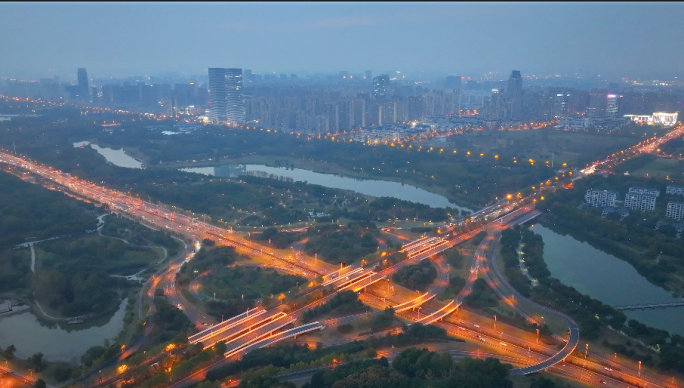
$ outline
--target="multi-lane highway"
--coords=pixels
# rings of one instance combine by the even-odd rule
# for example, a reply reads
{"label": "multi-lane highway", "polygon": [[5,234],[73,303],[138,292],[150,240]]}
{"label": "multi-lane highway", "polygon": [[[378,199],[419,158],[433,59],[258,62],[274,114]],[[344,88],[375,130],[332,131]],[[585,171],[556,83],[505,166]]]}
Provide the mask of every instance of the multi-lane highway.
{"label": "multi-lane highway", "polygon": [[[527,366],[519,369],[519,373],[529,373],[550,368],[555,371],[559,362],[567,358],[576,345],[579,334],[570,324],[570,337],[561,352],[541,345],[524,347],[524,333],[514,336],[501,334],[498,339],[475,324],[463,321],[456,324],[450,316],[472,289],[472,284],[480,272],[499,289],[515,295],[518,301],[528,302],[506,283],[491,259],[479,249],[465,288],[454,300],[444,303],[435,301],[436,290],[416,295],[397,295],[392,303],[377,297],[378,282],[404,266],[433,256],[473,236],[479,229],[465,235],[449,238],[428,238],[405,244],[403,249],[408,259],[377,272],[362,268],[344,268],[340,270],[329,264],[310,257],[286,254],[252,242],[240,235],[174,211],[160,204],[152,204],[110,189],[77,179],[61,172],[16,156],[0,152],[0,163],[32,172],[61,186],[87,200],[106,204],[115,211],[126,213],[151,226],[175,232],[197,241],[206,238],[214,239],[217,243],[233,246],[237,249],[308,277],[323,276],[323,284],[333,285],[336,291],[351,289],[355,291],[368,290],[360,296],[364,302],[379,308],[393,306],[399,316],[413,321],[433,323],[443,327],[451,334],[472,339],[507,352],[518,352]],[[191,343],[200,342],[206,346],[217,341],[226,341],[228,348],[227,357],[237,356],[257,346],[266,346],[278,340],[320,328],[320,324],[302,325],[278,334],[280,330],[294,323],[306,309],[329,300],[333,294],[288,314],[278,308],[267,311],[259,309],[228,320],[190,338]],[[160,283],[170,283],[169,298],[184,306],[188,304],[175,290],[174,275],[180,264],[173,264],[152,278],[151,292]],[[486,226],[495,233],[506,225],[522,222],[529,217],[530,208],[522,208],[504,216]],[[635,385],[648,380],[637,379],[628,371],[622,371],[621,380],[626,381],[636,380]],[[183,309],[196,323],[210,319]],[[648,381],[656,386],[668,386],[652,382],[657,380],[649,377]],[[554,312],[542,306],[532,305],[550,313]],[[491,233],[486,243],[490,244],[493,237]],[[494,250],[490,248],[490,257]]]}

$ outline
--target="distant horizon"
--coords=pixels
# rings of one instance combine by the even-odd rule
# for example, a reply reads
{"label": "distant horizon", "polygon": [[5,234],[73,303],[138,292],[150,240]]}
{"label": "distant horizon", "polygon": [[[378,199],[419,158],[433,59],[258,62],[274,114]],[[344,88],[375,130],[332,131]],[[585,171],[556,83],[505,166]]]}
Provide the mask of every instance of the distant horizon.
{"label": "distant horizon", "polygon": [[[172,71],[203,75],[208,67],[237,67],[263,73],[279,68],[278,72],[304,74],[345,70],[358,73],[373,68],[375,73],[398,70],[407,73],[478,75],[492,71],[508,75],[513,68],[527,74],[575,74],[652,79],[679,77],[684,59],[684,43],[678,38],[684,35],[684,4],[678,3],[16,3],[0,3],[0,35],[13,38],[0,41],[0,50],[4,59],[0,64],[0,76],[20,78],[75,74],[76,67],[84,67],[97,76],[129,76]],[[63,16],[72,21],[65,25]]]}
{"label": "distant horizon", "polygon": [[[631,80],[650,81],[656,80],[669,81],[680,80],[678,76],[674,75],[664,76],[634,76],[622,77],[597,74],[570,74],[558,72],[547,72],[527,73],[523,70],[520,70],[524,80],[528,81],[530,76],[539,76],[537,80],[554,79],[577,79],[594,80],[598,82],[619,82],[627,79]],[[460,76],[467,81],[471,80],[481,82],[487,81],[492,82],[506,82],[513,69],[506,72],[445,73],[435,71],[427,72],[423,74],[407,73],[405,80],[416,80],[422,78],[431,81],[442,81],[448,76]],[[118,80],[125,80],[138,77],[169,78],[176,80],[186,79],[188,80],[200,77],[207,77],[207,71],[201,72],[159,71],[146,73],[114,74],[98,74],[86,68],[89,80],[107,79]],[[76,68],[72,71],[67,71],[58,73],[54,72],[34,74],[24,76],[0,74],[0,79],[35,80],[46,78],[59,77],[61,82],[75,82],[77,78]],[[291,74],[295,74],[299,78],[328,77],[337,75],[344,70],[323,71],[271,71],[263,72],[247,68],[241,70],[251,70],[253,74],[270,74],[276,76],[283,74],[288,75],[288,81]],[[391,74],[395,71],[385,71],[381,72],[371,70],[373,77],[383,74]],[[351,76],[363,76],[364,71],[354,71],[346,70]],[[486,77],[492,73],[496,74],[500,77]]]}

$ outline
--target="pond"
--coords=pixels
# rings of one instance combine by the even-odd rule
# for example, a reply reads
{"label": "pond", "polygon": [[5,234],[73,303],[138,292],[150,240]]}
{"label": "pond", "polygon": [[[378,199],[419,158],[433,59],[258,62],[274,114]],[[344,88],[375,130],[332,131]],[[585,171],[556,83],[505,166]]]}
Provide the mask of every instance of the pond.
{"label": "pond", "polygon": [[100,147],[96,144],[92,144],[87,141],[80,142],[77,142],[72,145],[77,148],[89,145],[105,158],[109,162],[120,167],[141,169],[144,165],[139,161],[124,152],[123,148],[117,150],[106,147]]}
{"label": "pond", "polygon": [[125,312],[125,298],[115,313],[106,316],[90,319],[81,324],[69,325],[65,322],[41,321],[33,313],[28,310],[17,314],[0,317],[0,345],[4,348],[13,344],[17,349],[15,356],[25,359],[38,352],[42,352],[49,361],[55,361],[80,362],[80,357],[89,347],[103,345],[105,339],[113,340],[123,328],[123,319]]}
{"label": "pond", "polygon": [[[291,178],[296,181],[305,181],[309,183],[336,189],[344,189],[375,197],[388,196],[403,200],[420,203],[436,208],[450,207],[471,212],[471,209],[452,203],[445,197],[417,187],[397,182],[348,177],[335,174],[325,174],[303,169],[280,167],[271,167],[259,164],[227,164],[214,167],[195,167],[183,168],[179,170],[212,176],[225,177],[237,177],[248,172],[258,172]],[[105,158],[109,162],[119,167],[134,168],[144,168],[143,164],[129,155],[122,149],[115,150],[111,148],[98,146],[87,141],[73,143],[74,147],[84,147],[89,145]]]}
{"label": "pond", "polygon": [[445,197],[417,187],[397,182],[348,177],[335,174],[325,174],[303,169],[282,167],[271,167],[259,164],[236,164],[234,165],[223,165],[215,167],[205,167],[185,168],[181,171],[193,172],[212,176],[227,177],[235,177],[245,173],[255,171],[291,178],[296,181],[305,181],[309,183],[324,186],[329,188],[351,190],[366,195],[377,197],[386,196],[427,205],[436,208],[452,207],[461,210],[472,211],[471,209],[452,203]]}
{"label": "pond", "polygon": [[[574,287],[580,292],[611,306],[672,302],[682,300],[672,296],[672,293],[650,283],[643,277],[628,263],[593,247],[587,243],[578,241],[569,235],[561,235],[536,223],[531,230],[543,237],[544,243],[544,259],[552,276],[560,280],[563,284]],[[629,319],[635,319],[649,326],[666,330],[673,334],[684,335],[684,307],[623,311]]]}

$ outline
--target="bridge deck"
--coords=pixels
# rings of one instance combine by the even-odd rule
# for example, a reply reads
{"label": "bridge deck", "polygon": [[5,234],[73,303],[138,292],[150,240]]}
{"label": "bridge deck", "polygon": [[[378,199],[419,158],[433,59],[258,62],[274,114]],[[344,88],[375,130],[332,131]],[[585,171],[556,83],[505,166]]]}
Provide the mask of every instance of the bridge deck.
{"label": "bridge deck", "polygon": [[261,308],[257,308],[245,312],[206,329],[187,338],[192,345],[203,340],[219,334],[224,331],[248,319],[262,314],[267,311]]}
{"label": "bridge deck", "polygon": [[283,340],[300,335],[313,331],[318,330],[325,328],[325,325],[319,322],[315,322],[303,325],[278,333],[270,337],[252,345],[248,348],[244,349],[245,353],[249,351],[251,347],[265,348]]}
{"label": "bridge deck", "polygon": [[650,309],[665,308],[680,307],[684,306],[684,300],[679,302],[666,303],[646,304],[628,305],[622,306],[618,306],[612,307],[618,310],[622,310],[620,311],[629,310]]}
{"label": "bridge deck", "polygon": [[291,317],[288,319],[282,319],[286,317],[283,316],[266,324],[251,332],[247,333],[247,335],[242,336],[239,341],[234,340],[227,344],[228,346],[228,351],[224,354],[227,359],[241,352],[252,344],[258,341],[266,336],[270,336],[274,332],[286,326],[295,322],[297,318]]}
{"label": "bridge deck", "polygon": [[217,342],[221,341],[225,341],[228,343],[239,339],[262,326],[272,321],[281,319],[287,314],[280,312],[272,311],[267,314],[258,317],[258,319],[250,317],[250,319],[245,321],[238,325],[236,325],[229,329],[211,338],[211,341],[203,342],[205,349],[212,346]]}
{"label": "bridge deck", "polygon": [[[340,281],[350,276],[358,273],[364,271],[363,267],[353,268],[345,267],[345,269],[349,268],[350,270],[347,272],[341,274],[342,270],[338,270],[332,273],[325,276],[324,279],[328,279],[321,284],[321,286],[326,286]],[[331,276],[335,276],[332,279]]]}
{"label": "bridge deck", "polygon": [[228,321],[224,321],[225,324],[218,328],[219,324],[204,330],[194,335],[192,339],[188,338],[188,342],[195,344],[201,342],[207,344],[212,343],[208,346],[213,346],[218,341],[214,337],[223,337],[230,336],[231,332],[236,330],[240,326],[249,322],[255,320],[265,314],[267,310],[261,309],[254,312],[250,311],[248,316],[246,312],[233,318],[241,317],[238,319],[232,319]]}
{"label": "bridge deck", "polygon": [[461,304],[455,304],[454,299],[446,305],[441,308],[435,312],[420,319],[415,322],[420,323],[427,325],[437,321],[449,315],[458,309]]}

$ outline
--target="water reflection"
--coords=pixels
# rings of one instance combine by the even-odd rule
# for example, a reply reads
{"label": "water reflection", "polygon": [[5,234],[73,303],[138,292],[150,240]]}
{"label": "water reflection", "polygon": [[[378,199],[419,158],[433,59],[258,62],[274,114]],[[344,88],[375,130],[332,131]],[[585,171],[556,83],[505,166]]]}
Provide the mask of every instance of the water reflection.
{"label": "water reflection", "polygon": [[96,144],[92,144],[87,141],[83,141],[74,143],[72,144],[77,148],[89,145],[105,158],[109,162],[120,167],[131,168],[135,168],[139,169],[143,168],[143,164],[129,155],[122,149],[117,150],[106,147],[100,147]]}
{"label": "water reflection", "polygon": [[227,177],[234,177],[247,172],[256,171],[291,178],[296,181],[301,181],[336,189],[345,189],[376,197],[387,196],[428,205],[437,208],[450,207],[470,211],[468,208],[452,203],[445,197],[417,187],[397,182],[356,178],[332,174],[325,174],[297,168],[273,167],[257,164],[239,164],[237,165],[223,165],[216,167],[204,167],[184,168],[180,170],[214,176]]}
{"label": "water reflection", "polygon": [[114,339],[123,328],[123,319],[125,312],[125,300],[123,300],[115,313],[88,320],[83,324],[69,325],[65,322],[60,322],[41,320],[28,310],[15,315],[8,315],[0,317],[0,343],[4,347],[14,344],[17,348],[16,356],[20,358],[27,358],[36,352],[42,352],[48,360],[57,361],[57,360],[66,361],[78,360],[87,349],[93,346],[102,345],[105,339]]}
{"label": "water reflection", "polygon": [[[576,289],[580,292],[611,306],[656,303],[665,303],[681,300],[672,296],[672,293],[650,283],[643,277],[628,263],[595,248],[587,243],[578,241],[568,235],[560,235],[536,223],[532,230],[543,237],[544,243],[544,259],[552,275],[563,283]],[[684,307],[660,309],[624,311],[628,318],[637,320],[647,325],[666,330],[671,333],[684,334]]]}

